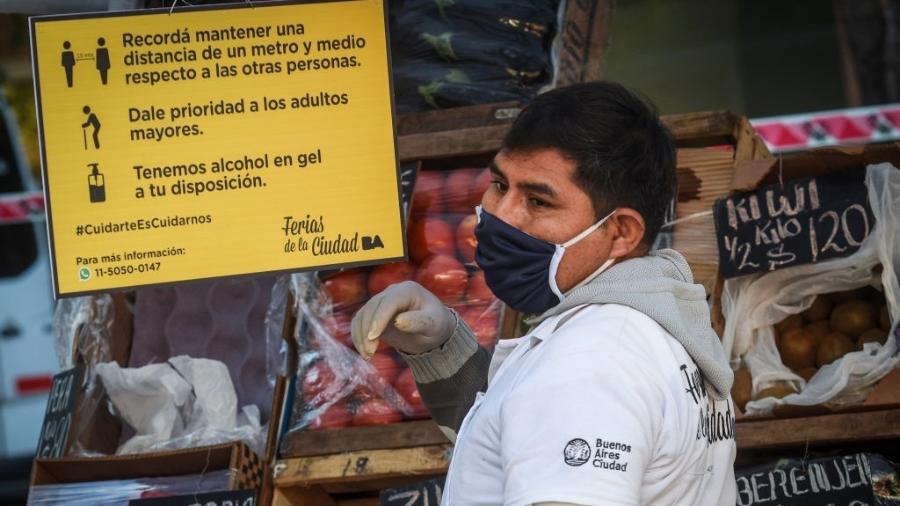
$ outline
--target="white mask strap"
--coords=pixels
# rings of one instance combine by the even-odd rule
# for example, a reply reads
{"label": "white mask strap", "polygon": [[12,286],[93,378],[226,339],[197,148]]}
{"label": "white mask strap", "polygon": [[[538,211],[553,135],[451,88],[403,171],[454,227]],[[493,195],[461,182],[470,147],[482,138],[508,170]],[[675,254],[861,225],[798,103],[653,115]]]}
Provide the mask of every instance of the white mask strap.
{"label": "white mask strap", "polygon": [[[559,288],[556,282],[556,276],[559,264],[562,258],[566,248],[576,243],[591,233],[595,231],[607,221],[618,210],[616,208],[606,216],[596,223],[580,233],[565,243],[557,246],[552,259],[549,271],[549,282],[552,291],[562,300],[564,295]],[[580,287],[587,283],[609,267],[616,259],[610,258],[598,269],[575,286],[572,290]]]}
{"label": "white mask strap", "polygon": [[596,270],[593,273],[586,277],[573,288],[567,292],[567,294],[587,284],[598,276],[607,269],[614,263],[616,259],[610,258],[605,262]]}
{"label": "white mask strap", "polygon": [[556,277],[558,270],[559,264],[562,259],[565,249],[560,245],[556,245],[555,251],[550,264],[548,272],[548,276],[550,287],[554,294],[558,297],[560,301],[563,299],[564,295],[559,288],[556,281]]}
{"label": "white mask strap", "polygon": [[560,245],[564,248],[568,248],[581,240],[585,237],[597,230],[601,226],[618,210],[615,209],[609,213],[609,214],[574,237]]}

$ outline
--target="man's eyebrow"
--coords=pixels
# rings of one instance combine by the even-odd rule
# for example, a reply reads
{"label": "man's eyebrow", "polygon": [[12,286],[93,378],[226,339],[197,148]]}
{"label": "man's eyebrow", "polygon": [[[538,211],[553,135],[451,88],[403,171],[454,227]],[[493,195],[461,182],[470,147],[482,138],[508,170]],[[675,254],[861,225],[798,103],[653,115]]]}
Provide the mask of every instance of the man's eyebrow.
{"label": "man's eyebrow", "polygon": [[552,198],[556,198],[556,193],[549,185],[542,183],[525,182],[521,182],[516,185],[520,188],[529,191],[533,193],[545,195]]}
{"label": "man's eyebrow", "polygon": [[491,161],[488,167],[491,173],[495,175],[504,179],[506,179],[506,175],[501,171],[494,161]]}
{"label": "man's eyebrow", "polygon": [[[530,182],[519,182],[516,186],[521,189],[534,193],[544,195],[551,198],[556,198],[557,194],[552,187],[544,183]],[[491,161],[488,168],[496,176],[505,180],[507,179],[506,175],[499,168],[494,161]]]}

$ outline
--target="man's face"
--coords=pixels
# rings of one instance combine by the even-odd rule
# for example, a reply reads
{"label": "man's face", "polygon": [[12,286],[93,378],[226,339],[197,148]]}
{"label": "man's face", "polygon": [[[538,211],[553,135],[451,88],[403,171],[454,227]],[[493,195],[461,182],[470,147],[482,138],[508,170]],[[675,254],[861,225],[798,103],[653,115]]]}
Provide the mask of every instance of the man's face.
{"label": "man's face", "polygon": [[[492,184],[483,196],[482,205],[484,209],[514,227],[536,238],[552,243],[561,244],[571,239],[597,221],[595,210],[587,193],[577,185],[574,179],[576,164],[554,149],[545,149],[527,153],[501,152],[495,157],[491,167],[492,175]],[[612,246],[612,239],[607,226],[603,226],[566,250],[557,273],[557,285],[564,293],[594,271],[609,258]]]}

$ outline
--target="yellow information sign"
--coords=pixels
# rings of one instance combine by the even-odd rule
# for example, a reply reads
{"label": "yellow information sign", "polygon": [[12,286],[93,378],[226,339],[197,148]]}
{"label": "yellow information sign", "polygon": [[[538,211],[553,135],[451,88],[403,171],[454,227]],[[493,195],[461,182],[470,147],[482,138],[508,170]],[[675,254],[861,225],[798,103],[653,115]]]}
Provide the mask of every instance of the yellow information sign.
{"label": "yellow information sign", "polygon": [[63,296],[136,286],[257,273],[368,264],[403,258],[406,246],[402,226],[384,1],[360,0],[222,6],[31,18],[32,51],[56,295]]}

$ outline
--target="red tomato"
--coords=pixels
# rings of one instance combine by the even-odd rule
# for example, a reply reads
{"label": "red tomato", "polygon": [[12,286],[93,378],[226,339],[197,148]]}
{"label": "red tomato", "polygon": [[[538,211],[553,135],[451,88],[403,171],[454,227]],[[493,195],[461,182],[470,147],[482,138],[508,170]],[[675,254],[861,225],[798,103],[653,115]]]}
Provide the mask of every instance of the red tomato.
{"label": "red tomato", "polygon": [[346,307],[335,310],[331,318],[324,319],[322,322],[324,327],[332,338],[348,347],[353,347],[351,337],[351,326],[352,318],[358,308],[354,307]]}
{"label": "red tomato", "polygon": [[387,384],[392,384],[397,377],[401,372],[402,366],[391,354],[378,351],[370,358],[368,362],[382,378],[383,377]]}
{"label": "red tomato", "polygon": [[474,232],[477,222],[477,216],[472,214],[465,217],[460,223],[456,231],[456,245],[460,256],[465,262],[470,263],[475,261],[475,253],[477,242]]}
{"label": "red tomato", "polygon": [[470,196],[480,169],[470,169],[466,168],[451,171],[446,180],[444,187],[444,198],[446,202],[446,212],[467,214],[473,212],[473,207],[470,203]]}
{"label": "red tomato", "polygon": [[490,289],[486,283],[483,271],[476,271],[470,278],[468,284],[466,294],[466,300],[469,302],[487,302],[493,300],[494,296]]}
{"label": "red tomato", "polygon": [[327,409],[311,422],[308,428],[312,430],[328,429],[349,426],[353,420],[353,415],[347,409],[343,402],[339,401]]}
{"label": "red tomato", "polygon": [[407,368],[398,376],[393,386],[402,398],[411,406],[413,411],[411,416],[416,418],[427,417],[429,413],[423,401],[419,392],[411,369]]}
{"label": "red tomato", "polygon": [[454,230],[449,223],[439,218],[431,217],[426,217],[412,223],[408,231],[409,253],[414,262],[420,263],[430,256],[436,254],[444,254],[453,255],[455,248]]}
{"label": "red tomato", "polygon": [[323,281],[324,288],[334,304],[338,306],[355,304],[363,301],[367,299],[366,288],[366,273],[358,268],[337,273]]}
{"label": "red tomato", "polygon": [[484,193],[488,190],[491,182],[491,174],[488,169],[484,169],[475,177],[469,193],[468,206],[469,208],[473,208],[476,206],[481,204]]}
{"label": "red tomato", "polygon": [[395,423],[402,420],[402,414],[398,411],[385,400],[377,398],[373,398],[360,404],[353,417],[352,424],[354,426],[374,425]]}
{"label": "red tomato", "polygon": [[412,212],[415,215],[430,214],[438,214],[444,212],[445,204],[443,197],[444,173],[439,171],[420,171],[417,176],[414,189],[412,203]]}
{"label": "red tomato", "polygon": [[320,361],[311,366],[304,375],[302,383],[302,389],[304,400],[308,403],[314,400],[314,398],[336,383],[336,375],[328,364],[324,361]]}
{"label": "red tomato", "polygon": [[468,280],[468,274],[464,266],[452,256],[446,255],[434,255],[422,263],[416,275],[416,281],[430,291],[445,303],[449,304],[459,301],[465,293]]}
{"label": "red tomato", "polygon": [[356,387],[353,392],[348,398],[347,402],[348,408],[353,414],[360,405],[377,397],[376,396],[370,384],[361,384]]}
{"label": "red tomato", "polygon": [[368,288],[369,294],[373,296],[382,291],[389,286],[400,282],[413,279],[415,272],[415,266],[407,262],[398,262],[376,266],[371,272],[368,279]]}
{"label": "red tomato", "polygon": [[479,343],[483,346],[488,348],[492,348],[496,341],[499,324],[499,309],[496,304],[476,304],[465,308],[460,315],[474,333]]}

